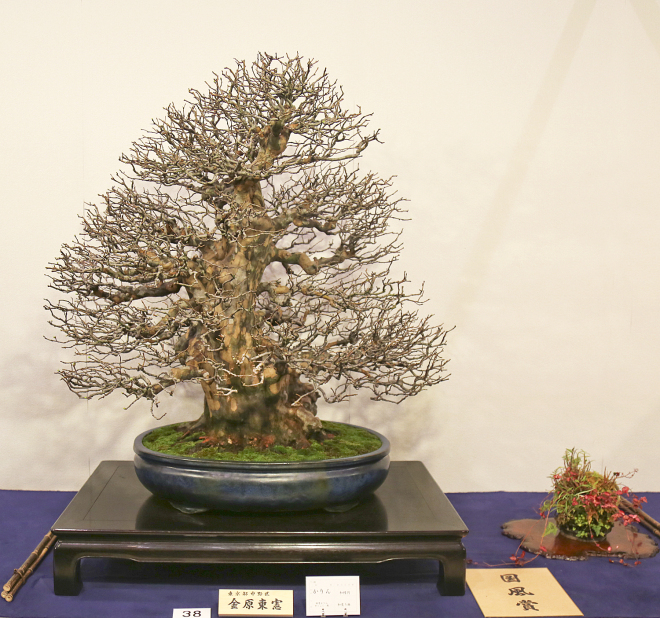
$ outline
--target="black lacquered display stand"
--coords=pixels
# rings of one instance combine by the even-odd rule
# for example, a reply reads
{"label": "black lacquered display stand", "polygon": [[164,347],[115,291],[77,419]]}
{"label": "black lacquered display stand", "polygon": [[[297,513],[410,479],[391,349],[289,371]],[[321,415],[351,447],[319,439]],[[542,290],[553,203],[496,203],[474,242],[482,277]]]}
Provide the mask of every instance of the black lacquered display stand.
{"label": "black lacquered display stand", "polygon": [[461,539],[469,532],[462,520],[421,462],[392,462],[387,479],[377,492],[346,513],[312,511],[297,513],[233,513],[216,511],[193,515],[181,513],[165,502],[154,497],[137,479],[132,462],[104,461],[97,468],[51,529],[58,537],[53,556],[55,594],[76,596],[82,588],[80,560],[87,557],[120,558],[143,562],[176,563],[342,563],[381,562],[397,559],[434,559],[440,561],[438,588],[442,595],[463,595],[465,591],[465,550]]}

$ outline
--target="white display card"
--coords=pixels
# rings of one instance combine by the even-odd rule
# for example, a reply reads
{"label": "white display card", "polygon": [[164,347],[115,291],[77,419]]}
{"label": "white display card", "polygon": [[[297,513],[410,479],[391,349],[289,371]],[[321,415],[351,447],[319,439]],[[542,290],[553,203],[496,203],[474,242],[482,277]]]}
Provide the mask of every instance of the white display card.
{"label": "white display card", "polygon": [[237,616],[241,617],[258,616],[270,616],[293,617],[293,590],[271,590],[239,589],[219,589],[218,616]]}
{"label": "white display card", "polygon": [[173,618],[211,618],[211,608],[196,608],[180,609],[178,608],[173,610]]}
{"label": "white display card", "polygon": [[341,616],[360,615],[360,593],[359,576],[307,576],[306,581],[306,616]]}

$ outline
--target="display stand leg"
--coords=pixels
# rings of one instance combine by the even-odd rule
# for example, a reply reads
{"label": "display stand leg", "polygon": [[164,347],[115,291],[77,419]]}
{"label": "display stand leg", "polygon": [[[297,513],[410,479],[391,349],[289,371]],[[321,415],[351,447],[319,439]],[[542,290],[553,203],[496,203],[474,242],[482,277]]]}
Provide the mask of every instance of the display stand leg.
{"label": "display stand leg", "polygon": [[56,595],[67,596],[74,596],[78,595],[82,588],[82,582],[80,572],[80,557],[78,553],[62,546],[59,542],[55,547],[53,554],[53,563],[54,591]]}
{"label": "display stand leg", "polygon": [[439,577],[437,587],[441,595],[446,596],[463,596],[465,593],[466,561],[465,563],[466,553],[464,547],[453,552],[445,552],[444,556],[439,559]]}

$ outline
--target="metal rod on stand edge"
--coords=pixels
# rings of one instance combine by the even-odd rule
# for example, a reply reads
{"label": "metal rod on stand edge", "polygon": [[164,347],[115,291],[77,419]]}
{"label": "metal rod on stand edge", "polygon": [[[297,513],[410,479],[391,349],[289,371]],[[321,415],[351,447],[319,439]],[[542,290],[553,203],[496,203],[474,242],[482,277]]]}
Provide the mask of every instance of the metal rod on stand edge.
{"label": "metal rod on stand edge", "polygon": [[18,589],[21,587],[43,559],[57,539],[56,535],[51,530],[39,544],[19,569],[14,569],[14,573],[7,583],[3,585],[3,590],[0,594],[7,602],[11,602]]}

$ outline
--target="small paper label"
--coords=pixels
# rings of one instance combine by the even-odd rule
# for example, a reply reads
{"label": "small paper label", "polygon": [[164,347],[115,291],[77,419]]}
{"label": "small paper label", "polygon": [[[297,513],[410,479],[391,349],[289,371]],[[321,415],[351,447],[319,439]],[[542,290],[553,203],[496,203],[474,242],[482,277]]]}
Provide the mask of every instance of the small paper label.
{"label": "small paper label", "polygon": [[307,576],[306,581],[306,616],[339,616],[360,615],[360,599],[359,576],[329,576],[311,577]]}
{"label": "small paper label", "polygon": [[571,616],[582,616],[582,613],[570,598],[547,568],[513,568],[509,569],[467,569],[467,582],[478,604],[486,618],[512,618],[520,616],[548,617]]}
{"label": "small paper label", "polygon": [[211,618],[211,608],[192,608],[188,609],[173,609],[173,618]]}
{"label": "small paper label", "polygon": [[258,616],[272,616],[293,617],[293,590],[265,590],[243,589],[220,589],[219,593],[218,616],[237,616],[241,617]]}

